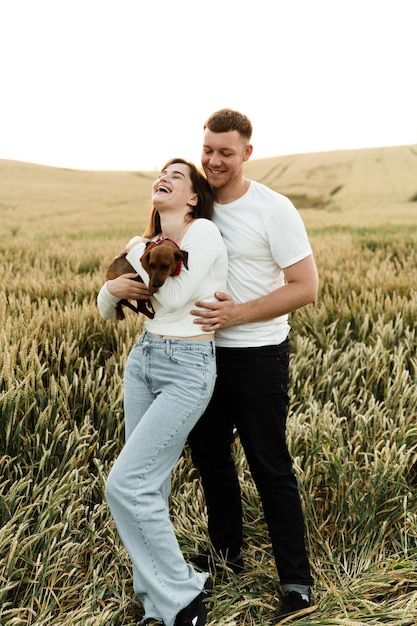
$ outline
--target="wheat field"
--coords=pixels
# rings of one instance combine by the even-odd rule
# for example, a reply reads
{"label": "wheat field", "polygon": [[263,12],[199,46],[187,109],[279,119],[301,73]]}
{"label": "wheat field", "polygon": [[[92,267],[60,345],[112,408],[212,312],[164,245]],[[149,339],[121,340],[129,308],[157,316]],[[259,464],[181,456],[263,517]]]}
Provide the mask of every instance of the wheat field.
{"label": "wheat field", "polygon": [[[141,232],[147,220],[152,172],[76,172],[0,160],[0,242],[2,275],[0,304],[0,626],[133,626],[141,617],[141,606],[133,597],[130,564],[110,516],[104,496],[105,479],[123,443],[122,378],[126,358],[142,321],[129,311],[124,322],[102,321],[95,302],[108,263],[132,235]],[[417,146],[282,157],[249,163],[247,173],[289,195],[299,207],[309,232],[319,270],[321,286],[318,302],[292,314],[291,400],[287,435],[303,499],[308,546],[313,569],[316,611],[297,622],[300,626],[416,625],[417,621],[417,364],[416,344],[417,294]],[[238,441],[235,449],[244,503],[246,573],[238,577],[226,571],[216,575],[210,615],[210,626],[272,626],[281,595],[258,497]],[[186,448],[175,470],[170,510],[184,555],[190,557],[207,545],[204,497]]]}

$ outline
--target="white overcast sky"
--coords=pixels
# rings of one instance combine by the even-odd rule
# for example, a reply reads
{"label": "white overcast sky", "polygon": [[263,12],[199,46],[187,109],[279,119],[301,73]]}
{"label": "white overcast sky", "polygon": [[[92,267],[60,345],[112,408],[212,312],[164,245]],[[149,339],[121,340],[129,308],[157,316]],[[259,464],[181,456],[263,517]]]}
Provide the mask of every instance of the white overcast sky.
{"label": "white overcast sky", "polygon": [[411,0],[201,0],[0,0],[0,158],[78,169],[134,170],[159,168],[169,158],[179,155],[199,163],[203,123],[210,113],[222,107],[233,107],[247,114],[254,124],[254,158],[320,151],[417,143],[417,1]]}

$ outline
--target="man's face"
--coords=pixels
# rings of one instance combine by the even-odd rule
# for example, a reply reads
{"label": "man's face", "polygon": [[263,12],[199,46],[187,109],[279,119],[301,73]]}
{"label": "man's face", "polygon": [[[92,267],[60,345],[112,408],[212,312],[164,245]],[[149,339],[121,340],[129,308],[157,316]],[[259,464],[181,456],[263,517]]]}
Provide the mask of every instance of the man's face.
{"label": "man's face", "polygon": [[249,159],[252,149],[251,145],[247,143],[243,137],[235,130],[222,133],[215,133],[206,128],[204,135],[201,163],[209,183],[215,190],[219,190],[229,186],[243,177],[243,170],[245,161]]}

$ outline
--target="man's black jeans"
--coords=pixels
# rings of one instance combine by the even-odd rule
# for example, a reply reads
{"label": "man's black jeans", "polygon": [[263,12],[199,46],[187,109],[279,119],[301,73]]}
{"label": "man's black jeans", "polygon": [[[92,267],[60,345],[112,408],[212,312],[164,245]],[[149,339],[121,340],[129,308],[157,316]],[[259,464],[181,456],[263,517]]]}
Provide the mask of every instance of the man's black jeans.
{"label": "man's black jeans", "polygon": [[216,348],[218,371],[214,394],[206,411],[190,434],[189,439],[193,461],[200,473],[207,503],[209,534],[214,549],[225,556],[235,557],[242,547],[242,509],[240,489],[235,465],[231,450],[236,428],[261,499],[281,584],[289,583],[311,585],[312,579],[305,547],[305,526],[298,488],[286,442],[286,423],[288,403],[289,363],[289,341],[279,345],[245,348]]}

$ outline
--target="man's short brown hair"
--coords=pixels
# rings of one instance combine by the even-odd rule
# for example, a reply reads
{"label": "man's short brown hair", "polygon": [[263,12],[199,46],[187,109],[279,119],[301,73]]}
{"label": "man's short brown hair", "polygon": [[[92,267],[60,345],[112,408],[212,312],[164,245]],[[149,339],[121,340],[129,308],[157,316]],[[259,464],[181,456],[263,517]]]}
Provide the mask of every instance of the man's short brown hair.
{"label": "man's short brown hair", "polygon": [[216,133],[221,133],[235,130],[249,142],[252,135],[252,124],[246,115],[232,109],[224,108],[210,115],[204,125],[204,128]]}

